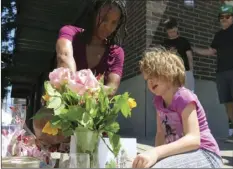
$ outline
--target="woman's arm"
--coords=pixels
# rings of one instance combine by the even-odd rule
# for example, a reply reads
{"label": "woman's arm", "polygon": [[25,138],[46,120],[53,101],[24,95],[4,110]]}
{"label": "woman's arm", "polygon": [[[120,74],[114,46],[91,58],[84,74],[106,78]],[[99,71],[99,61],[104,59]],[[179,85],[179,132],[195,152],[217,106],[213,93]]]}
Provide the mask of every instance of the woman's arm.
{"label": "woman's arm", "polygon": [[196,105],[193,103],[189,103],[185,108],[182,113],[183,128],[184,132],[184,136],[178,140],[172,143],[165,145],[164,145],[157,147],[153,150],[157,156],[157,160],[170,156],[186,152],[198,149],[200,146],[200,131],[199,126],[196,109]]}
{"label": "woman's arm", "polygon": [[73,49],[72,42],[70,40],[63,38],[59,38],[57,41],[56,45],[57,61],[57,67],[63,67],[70,68],[74,73],[76,70],[76,65],[73,55]]}
{"label": "woman's arm", "polygon": [[161,120],[160,119],[158,111],[157,114],[157,130],[155,140],[155,147],[157,147],[163,145],[165,142],[165,137],[164,132],[162,128]]}
{"label": "woman's arm", "polygon": [[111,72],[108,76],[108,79],[106,85],[105,84],[105,89],[107,90],[111,89],[110,91],[112,92],[108,95],[113,96],[116,94],[116,93],[118,89],[120,84],[121,78],[118,74],[112,73]]}
{"label": "woman's arm", "polygon": [[110,73],[108,75],[107,80],[105,85],[110,88],[113,89],[110,95],[113,96],[117,91],[119,87],[121,79],[123,73],[124,55],[124,50],[120,47],[115,47],[111,53],[112,57],[115,57],[114,62],[109,68],[110,69]]}

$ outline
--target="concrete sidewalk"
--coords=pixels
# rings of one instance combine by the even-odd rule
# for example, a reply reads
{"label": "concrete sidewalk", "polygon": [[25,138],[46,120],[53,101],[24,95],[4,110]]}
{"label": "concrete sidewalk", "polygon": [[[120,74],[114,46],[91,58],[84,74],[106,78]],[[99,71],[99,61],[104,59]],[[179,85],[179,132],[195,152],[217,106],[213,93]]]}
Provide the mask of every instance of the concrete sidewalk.
{"label": "concrete sidewalk", "polygon": [[[219,145],[224,164],[224,168],[233,168],[233,144],[231,143],[225,143],[223,139],[217,139],[217,141]],[[138,153],[141,153],[151,148],[154,144],[154,143],[153,139],[144,139],[142,140],[138,139],[137,142],[138,142],[137,147]]]}

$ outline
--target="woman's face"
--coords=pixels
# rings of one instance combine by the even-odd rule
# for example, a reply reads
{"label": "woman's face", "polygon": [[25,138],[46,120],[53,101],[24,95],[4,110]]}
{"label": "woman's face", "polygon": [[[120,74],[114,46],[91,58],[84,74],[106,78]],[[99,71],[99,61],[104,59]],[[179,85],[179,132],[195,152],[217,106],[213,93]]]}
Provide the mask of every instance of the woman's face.
{"label": "woman's face", "polygon": [[121,16],[121,12],[119,8],[113,5],[105,5],[105,6],[101,8],[98,15],[97,14],[96,23],[96,28],[94,33],[97,38],[101,40],[104,40],[112,34],[116,29],[116,26],[117,28]]}

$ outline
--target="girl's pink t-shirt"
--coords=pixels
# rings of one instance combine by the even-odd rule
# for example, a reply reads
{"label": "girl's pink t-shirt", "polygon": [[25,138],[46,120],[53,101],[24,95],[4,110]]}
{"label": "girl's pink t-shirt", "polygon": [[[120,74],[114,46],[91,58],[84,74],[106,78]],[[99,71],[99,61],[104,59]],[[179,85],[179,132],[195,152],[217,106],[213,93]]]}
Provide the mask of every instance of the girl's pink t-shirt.
{"label": "girl's pink t-shirt", "polygon": [[188,104],[193,103],[196,105],[196,108],[199,125],[200,130],[201,142],[200,148],[208,150],[220,156],[220,151],[218,145],[209,128],[205,112],[200,102],[197,97],[193,92],[188,89],[184,87],[180,87],[173,97],[172,103],[167,107],[164,107],[164,102],[162,97],[160,96],[155,96],[154,99],[154,104],[159,115],[162,125],[162,127],[164,130],[166,141],[166,143],[170,143],[175,141],[184,136],[183,128],[182,113],[184,109]]}

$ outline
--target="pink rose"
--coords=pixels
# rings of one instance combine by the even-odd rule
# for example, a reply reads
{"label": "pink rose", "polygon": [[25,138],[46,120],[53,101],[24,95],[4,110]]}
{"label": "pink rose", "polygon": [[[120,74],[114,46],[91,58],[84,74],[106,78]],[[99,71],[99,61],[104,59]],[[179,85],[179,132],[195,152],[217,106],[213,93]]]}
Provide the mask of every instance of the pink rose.
{"label": "pink rose", "polygon": [[68,86],[72,91],[78,93],[79,95],[83,95],[88,89],[95,90],[96,90],[100,87],[99,84],[98,80],[96,78],[93,74],[91,70],[89,69],[83,69],[85,70],[81,70],[77,72],[76,72],[73,80],[69,81]]}
{"label": "pink rose", "polygon": [[73,77],[72,78],[72,73],[70,69],[66,68],[61,68],[63,67],[55,69],[54,68],[53,73],[52,71],[49,75],[50,83],[56,88],[60,88],[60,86],[68,83]]}

